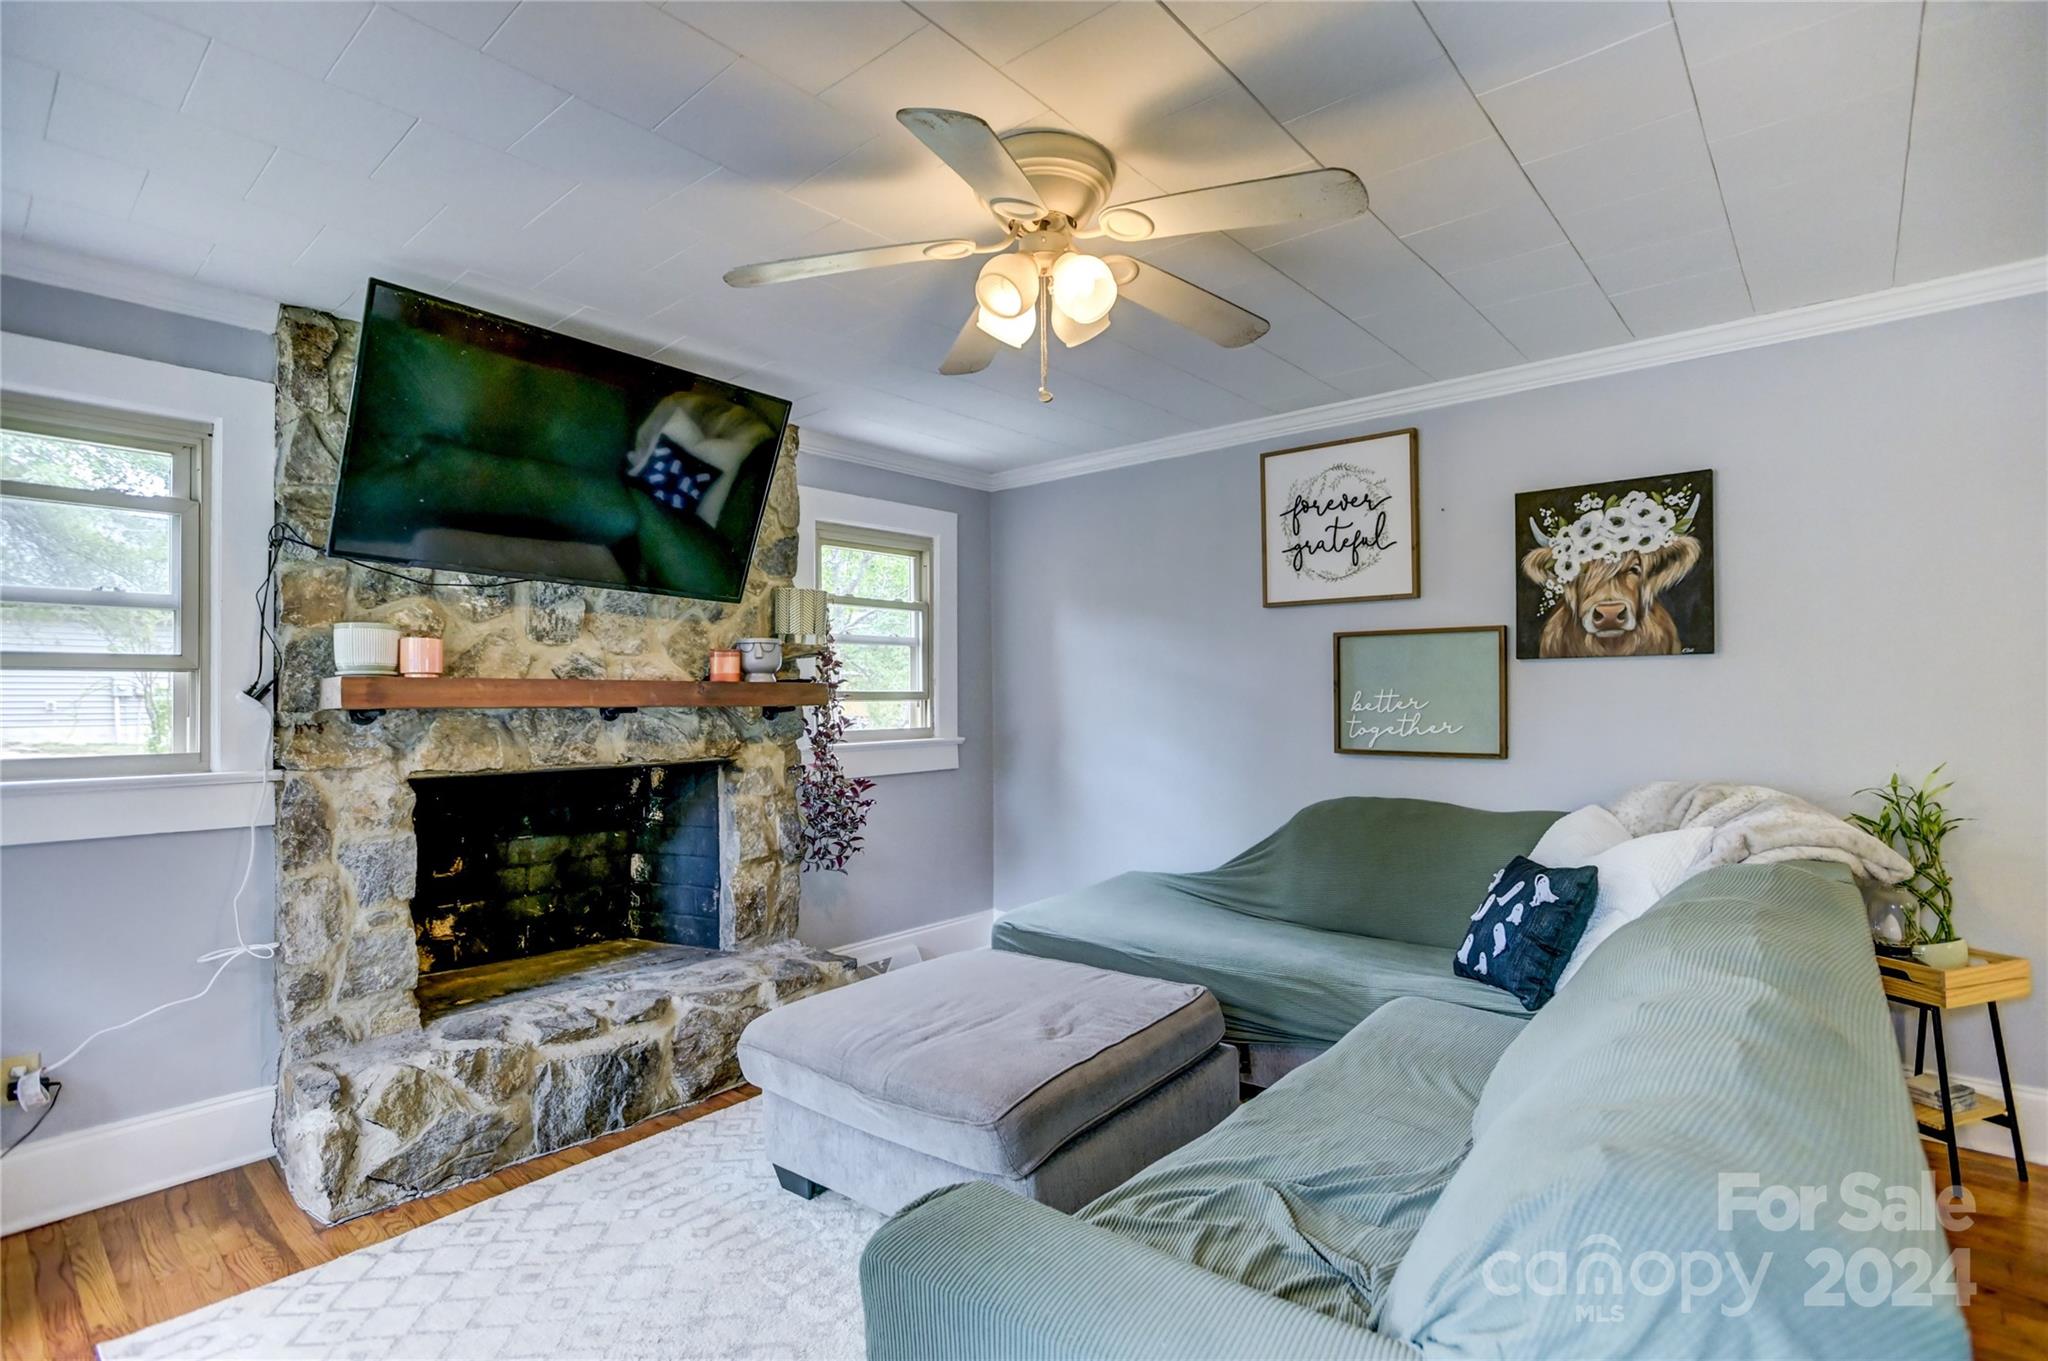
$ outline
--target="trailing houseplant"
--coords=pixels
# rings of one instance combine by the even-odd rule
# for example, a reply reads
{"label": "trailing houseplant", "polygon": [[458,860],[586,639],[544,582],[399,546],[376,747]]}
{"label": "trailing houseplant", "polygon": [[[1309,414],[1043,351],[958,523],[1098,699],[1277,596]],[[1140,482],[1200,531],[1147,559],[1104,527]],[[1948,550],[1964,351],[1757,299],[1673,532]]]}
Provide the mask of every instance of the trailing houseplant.
{"label": "trailing houseplant", "polygon": [[848,861],[862,848],[861,833],[873,804],[874,780],[847,776],[834,749],[849,727],[837,694],[842,668],[829,637],[815,657],[816,679],[834,690],[826,703],[806,710],[805,724],[811,759],[797,768],[797,793],[804,869],[844,872]]}
{"label": "trailing houseplant", "polygon": [[1912,946],[1915,956],[1937,967],[1958,967],[1968,961],[1967,943],[1955,932],[1953,883],[1942,856],[1945,837],[1967,819],[1952,816],[1941,801],[1953,782],[1933,784],[1945,766],[1938,766],[1917,785],[1907,784],[1895,772],[1886,785],[1859,790],[1879,801],[1876,814],[1853,813],[1846,819],[1853,825],[1899,851],[1912,867],[1912,874],[1898,886],[1909,900],[1903,944]]}

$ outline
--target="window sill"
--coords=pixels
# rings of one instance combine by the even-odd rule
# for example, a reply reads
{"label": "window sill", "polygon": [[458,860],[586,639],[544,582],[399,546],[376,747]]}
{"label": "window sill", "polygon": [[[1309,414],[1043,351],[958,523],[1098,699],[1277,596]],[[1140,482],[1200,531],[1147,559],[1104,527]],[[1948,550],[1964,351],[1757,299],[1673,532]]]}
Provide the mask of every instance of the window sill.
{"label": "window sill", "polygon": [[266,790],[277,777],[269,772],[223,771],[94,778],[27,780],[0,785],[0,847],[213,830],[272,825],[275,803]]}
{"label": "window sill", "polygon": [[851,776],[873,778],[893,775],[958,769],[959,750],[964,739],[957,737],[930,737],[911,739],[841,742],[834,749],[844,770]]}

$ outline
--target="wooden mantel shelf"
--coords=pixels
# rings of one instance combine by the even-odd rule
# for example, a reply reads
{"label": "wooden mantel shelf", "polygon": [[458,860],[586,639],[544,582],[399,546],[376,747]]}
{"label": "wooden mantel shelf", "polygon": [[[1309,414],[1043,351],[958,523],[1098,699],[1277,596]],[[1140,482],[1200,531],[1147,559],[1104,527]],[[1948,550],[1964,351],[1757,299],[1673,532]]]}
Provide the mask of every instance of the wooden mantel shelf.
{"label": "wooden mantel shelf", "polygon": [[408,678],[390,675],[329,676],[321,681],[321,709],[345,710],[353,721],[368,722],[390,709],[426,709],[595,708],[608,718],[638,709],[668,707],[761,708],[766,712],[823,704],[830,698],[830,688],[817,682],[779,682],[771,683],[600,679],[529,679],[454,677]]}

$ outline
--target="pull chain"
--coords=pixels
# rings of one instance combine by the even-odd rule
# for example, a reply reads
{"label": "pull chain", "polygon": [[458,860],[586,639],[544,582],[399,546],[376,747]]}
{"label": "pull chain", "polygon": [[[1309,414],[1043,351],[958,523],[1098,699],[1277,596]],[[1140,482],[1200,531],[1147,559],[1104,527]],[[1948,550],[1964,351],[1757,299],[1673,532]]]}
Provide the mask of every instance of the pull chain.
{"label": "pull chain", "polygon": [[1043,403],[1050,403],[1054,398],[1048,387],[1049,373],[1049,358],[1048,333],[1050,322],[1050,281],[1049,272],[1042,271],[1043,276],[1037,301],[1038,307],[1038,328],[1040,384],[1037,398]]}

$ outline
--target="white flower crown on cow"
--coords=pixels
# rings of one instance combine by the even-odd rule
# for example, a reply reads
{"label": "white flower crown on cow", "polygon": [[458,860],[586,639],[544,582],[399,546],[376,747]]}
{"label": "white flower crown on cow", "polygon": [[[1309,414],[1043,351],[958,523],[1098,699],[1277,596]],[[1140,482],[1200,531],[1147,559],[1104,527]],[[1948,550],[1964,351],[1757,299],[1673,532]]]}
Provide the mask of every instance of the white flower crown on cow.
{"label": "white flower crown on cow", "polygon": [[[1530,527],[1537,542],[1552,550],[1546,574],[1558,587],[1573,581],[1587,563],[1594,560],[1617,561],[1626,553],[1650,554],[1669,545],[1675,538],[1690,531],[1699,508],[1700,498],[1686,488],[1659,494],[1634,489],[1618,499],[1587,509],[1573,522],[1547,535],[1532,519]],[[1591,497],[1582,497],[1574,508],[1586,508]]]}

